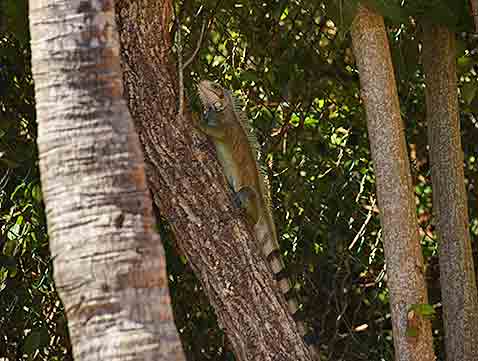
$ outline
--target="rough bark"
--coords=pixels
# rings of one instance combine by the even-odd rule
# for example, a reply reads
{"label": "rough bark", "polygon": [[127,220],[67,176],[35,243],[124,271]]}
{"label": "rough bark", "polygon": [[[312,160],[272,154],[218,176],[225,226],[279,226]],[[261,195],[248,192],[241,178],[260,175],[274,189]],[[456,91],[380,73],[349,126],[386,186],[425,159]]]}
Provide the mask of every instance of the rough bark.
{"label": "rough bark", "polygon": [[[418,235],[415,204],[403,127],[387,35],[382,17],[366,7],[360,5],[352,26],[352,37],[353,47],[360,75],[361,94],[366,110],[368,131],[374,165],[387,269],[387,281],[390,293],[395,359],[402,361],[430,361],[434,359],[430,322],[411,310],[414,304],[428,304],[423,269],[423,260]],[[408,333],[413,330],[416,334]]]}
{"label": "rough bark", "polygon": [[233,206],[231,196],[207,138],[194,129],[190,112],[178,117],[178,86],[170,50],[172,45],[169,30],[172,8],[171,0],[143,0],[135,2],[121,0],[117,4],[117,20],[120,32],[125,86],[129,108],[134,118],[139,137],[144,149],[148,182],[161,213],[169,222],[175,235],[177,244],[192,266],[207,294],[216,312],[221,326],[228,335],[238,360],[310,360],[305,347],[289,314],[284,300],[280,298],[278,289],[253,237],[251,227],[240,212]]}
{"label": "rough bark", "polygon": [[39,125],[38,139],[42,187],[46,210],[51,251],[54,261],[55,283],[66,310],[74,357],[79,360],[184,360],[181,345],[173,320],[166,273],[164,252],[158,236],[152,230],[152,206],[147,189],[143,157],[140,145],[123,97],[118,38],[114,23],[113,1],[57,0],[30,0],[30,27],[32,38],[32,61],[35,84],[37,117]]}
{"label": "rough bark", "polygon": [[478,33],[478,0],[471,0],[469,1],[470,7],[471,15],[473,18],[474,23],[474,27],[475,33]]}
{"label": "rough bark", "polygon": [[445,27],[430,25],[424,27],[423,60],[426,79],[426,94],[428,134],[433,192],[433,206],[437,226],[436,231],[439,245],[440,276],[445,332],[446,357],[448,361],[469,361],[478,359],[478,302],[468,221],[467,198],[464,179],[464,164],[460,130],[457,90],[455,35]]}

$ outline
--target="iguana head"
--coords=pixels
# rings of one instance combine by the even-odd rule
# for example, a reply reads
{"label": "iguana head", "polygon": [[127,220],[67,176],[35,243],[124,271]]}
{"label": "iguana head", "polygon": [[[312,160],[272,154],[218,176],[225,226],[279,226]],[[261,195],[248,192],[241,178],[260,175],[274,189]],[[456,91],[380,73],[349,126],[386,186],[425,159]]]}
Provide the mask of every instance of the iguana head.
{"label": "iguana head", "polygon": [[203,106],[206,112],[212,110],[216,112],[220,112],[225,109],[229,100],[226,96],[225,90],[218,84],[214,82],[206,80],[201,80],[198,86],[199,95]]}

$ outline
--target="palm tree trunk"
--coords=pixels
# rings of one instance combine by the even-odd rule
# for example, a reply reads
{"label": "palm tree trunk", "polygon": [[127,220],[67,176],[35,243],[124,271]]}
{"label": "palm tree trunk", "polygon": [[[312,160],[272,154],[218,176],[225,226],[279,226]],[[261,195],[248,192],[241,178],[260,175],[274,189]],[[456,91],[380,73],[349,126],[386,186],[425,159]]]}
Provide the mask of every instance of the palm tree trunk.
{"label": "palm tree trunk", "polygon": [[39,128],[38,141],[42,187],[46,210],[51,251],[54,262],[55,283],[66,310],[74,357],[79,360],[184,360],[182,349],[174,323],[170,303],[164,253],[159,237],[152,230],[152,208],[146,184],[143,154],[123,97],[118,39],[114,21],[114,8],[111,1],[80,1],[30,0],[30,27],[32,39],[32,60]]}

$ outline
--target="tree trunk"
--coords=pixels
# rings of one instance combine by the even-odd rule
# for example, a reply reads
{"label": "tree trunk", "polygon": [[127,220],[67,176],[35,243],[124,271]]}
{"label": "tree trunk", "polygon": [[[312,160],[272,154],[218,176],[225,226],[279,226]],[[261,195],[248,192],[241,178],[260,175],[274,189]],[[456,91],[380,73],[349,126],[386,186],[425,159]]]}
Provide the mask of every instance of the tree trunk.
{"label": "tree trunk", "polygon": [[172,9],[171,0],[142,0],[134,2],[124,0],[116,2],[122,50],[124,78],[129,108],[134,118],[145,155],[148,182],[161,213],[170,223],[180,249],[187,258],[205,290],[216,312],[219,322],[231,341],[237,360],[311,360],[282,298],[254,239],[251,227],[240,212],[233,206],[230,192],[216,160],[209,140],[193,128],[190,112],[178,116],[178,86],[170,50],[172,46],[169,31]]}
{"label": "tree trunk", "polygon": [[158,236],[152,230],[152,208],[146,185],[143,156],[123,96],[119,55],[119,44],[114,22],[114,8],[111,1],[80,1],[30,0],[30,27],[32,38],[32,60],[36,94],[36,105],[39,128],[38,140],[42,186],[47,216],[51,250],[54,261],[55,283],[66,309],[74,357],[79,360],[184,360],[180,341],[173,321],[163,249]]}
{"label": "tree trunk", "polygon": [[473,18],[474,23],[474,27],[475,33],[478,33],[478,0],[470,0],[469,3],[470,7],[471,15]]}
{"label": "tree trunk", "polygon": [[387,268],[387,277],[389,290],[396,361],[430,361],[434,359],[430,322],[422,317],[419,313],[412,311],[412,306],[416,304],[424,304],[428,302],[425,284],[422,255],[418,237],[415,203],[405,139],[389,46],[383,18],[364,6],[359,6],[357,14],[352,25],[352,41],[359,71],[362,95],[366,111],[369,137],[376,178],[378,198]]}
{"label": "tree trunk", "polygon": [[424,28],[423,61],[426,79],[426,95],[428,130],[430,149],[430,158],[433,189],[433,203],[436,220],[439,245],[440,275],[445,333],[446,356],[448,361],[470,361],[478,359],[478,303],[471,244],[468,223],[468,208],[464,177],[464,164],[461,140],[457,93],[455,35],[444,27],[428,25]]}

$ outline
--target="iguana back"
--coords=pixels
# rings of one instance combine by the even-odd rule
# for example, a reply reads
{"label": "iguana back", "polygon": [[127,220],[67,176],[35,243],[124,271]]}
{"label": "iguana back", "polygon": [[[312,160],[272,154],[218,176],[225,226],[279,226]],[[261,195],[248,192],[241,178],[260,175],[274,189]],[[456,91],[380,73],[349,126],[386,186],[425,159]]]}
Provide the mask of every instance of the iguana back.
{"label": "iguana back", "polygon": [[198,87],[205,114],[204,118],[199,125],[200,129],[212,138],[216,148],[218,158],[228,182],[235,193],[235,198],[246,211],[246,213],[253,222],[256,237],[282,292],[286,298],[290,312],[296,321],[301,336],[306,335],[306,330],[302,322],[297,320],[298,305],[291,291],[291,284],[283,271],[284,265],[280,254],[276,228],[273,220],[269,187],[265,170],[259,162],[259,147],[253,131],[248,123],[239,101],[235,99],[229,91],[225,90],[218,84],[208,81],[201,81]]}

